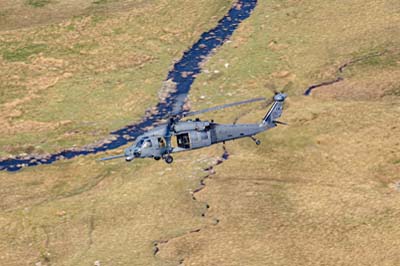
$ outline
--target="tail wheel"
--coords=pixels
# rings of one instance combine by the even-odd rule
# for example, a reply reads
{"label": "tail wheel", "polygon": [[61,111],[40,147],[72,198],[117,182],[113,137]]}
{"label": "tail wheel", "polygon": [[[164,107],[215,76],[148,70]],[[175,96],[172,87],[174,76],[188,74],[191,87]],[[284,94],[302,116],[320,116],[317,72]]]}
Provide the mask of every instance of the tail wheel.
{"label": "tail wheel", "polygon": [[250,136],[250,138],[254,141],[256,145],[260,145],[261,143],[261,141],[257,139],[253,136]]}
{"label": "tail wheel", "polygon": [[169,155],[167,155],[167,157],[166,155],[164,159],[167,164],[171,164],[173,161],[173,157]]}

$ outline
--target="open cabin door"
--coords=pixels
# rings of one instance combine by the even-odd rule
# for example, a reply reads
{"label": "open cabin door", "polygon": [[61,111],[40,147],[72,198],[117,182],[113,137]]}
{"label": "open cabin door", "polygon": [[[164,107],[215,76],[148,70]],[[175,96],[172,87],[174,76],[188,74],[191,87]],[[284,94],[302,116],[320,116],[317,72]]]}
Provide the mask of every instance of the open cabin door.
{"label": "open cabin door", "polygon": [[182,133],[178,135],[176,135],[177,145],[180,148],[186,149],[190,149],[191,147],[190,139],[189,134],[190,133]]}

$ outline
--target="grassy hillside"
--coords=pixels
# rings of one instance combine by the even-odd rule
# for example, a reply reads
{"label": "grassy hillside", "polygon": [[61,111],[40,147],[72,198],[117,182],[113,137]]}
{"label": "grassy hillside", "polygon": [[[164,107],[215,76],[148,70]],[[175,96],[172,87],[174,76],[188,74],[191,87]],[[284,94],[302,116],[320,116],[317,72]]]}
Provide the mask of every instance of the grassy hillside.
{"label": "grassy hillside", "polygon": [[[169,3],[162,1],[93,1],[81,0],[69,2],[68,7],[61,1],[47,1],[45,6],[32,7],[29,3],[38,1],[24,1],[4,3],[4,20],[0,20],[1,35],[0,50],[0,119],[1,125],[0,156],[34,152],[38,153],[49,152],[76,145],[80,146],[105,138],[110,132],[140,119],[147,108],[154,106],[158,99],[157,94],[174,59],[178,59],[182,54],[202,33],[215,25],[218,19],[224,15],[232,1],[221,1],[211,4],[207,1],[198,1],[191,3],[184,1],[176,1]],[[30,27],[25,27],[24,20],[12,21],[13,16],[20,17],[28,11],[28,16],[46,18],[42,13],[57,14],[65,19],[55,22],[49,17],[47,24],[31,21]],[[2,30],[16,27],[12,30]]]}
{"label": "grassy hillside", "polygon": [[[395,1],[353,1],[342,2],[310,1],[261,1],[252,17],[243,23],[231,42],[222,48],[208,63],[203,74],[198,79],[191,97],[194,110],[210,105],[263,95],[271,96],[274,90],[286,90],[289,97],[282,120],[289,123],[289,127],[280,127],[260,136],[263,144],[257,148],[250,139],[226,144],[231,156],[229,160],[216,168],[216,174],[206,182],[206,188],[197,196],[211,206],[208,216],[219,218],[218,226],[206,228],[199,233],[187,234],[168,242],[161,250],[160,257],[167,259],[183,259],[186,265],[393,265],[397,263],[400,232],[395,225],[400,216],[398,184],[400,178],[398,118],[400,114],[398,92],[400,86],[399,21],[400,7]],[[265,112],[259,105],[247,115],[241,116],[245,110],[213,114],[217,121],[232,122],[239,116],[241,121],[259,121]],[[308,86],[336,79],[339,74],[344,81],[317,89],[308,97],[302,95]],[[337,70],[347,63],[342,74]]]}
{"label": "grassy hillside", "polygon": [[[53,165],[28,168],[16,173],[0,172],[0,265],[8,265],[147,265],[395,265],[399,260],[400,232],[396,226],[400,217],[399,194],[400,168],[399,89],[400,5],[395,1],[260,1],[252,16],[242,24],[229,43],[225,44],[205,65],[190,94],[192,110],[259,96],[273,96],[273,91],[284,88],[289,95],[282,121],[289,122],[288,128],[281,126],[259,136],[263,145],[257,146],[249,139],[226,143],[230,159],[206,173],[203,169],[216,163],[223,151],[220,145],[175,156],[174,165],[139,159],[130,165],[122,161],[95,162],[103,154],[58,162]],[[76,144],[82,145],[106,136],[112,130],[137,119],[157,101],[157,93],[170,65],[202,32],[213,26],[229,7],[231,1],[81,1],[78,8],[65,9],[65,14],[53,21],[14,25],[10,14],[44,12],[60,7],[62,1],[46,1],[42,7],[34,7],[22,1],[8,8],[10,13],[0,23],[10,31],[1,31],[0,61],[1,99],[2,155],[30,151],[51,151]],[[265,106],[255,104],[203,116],[221,122],[258,122],[266,112]],[[319,88],[308,97],[302,95],[308,86],[335,79],[339,75],[343,77],[343,82]],[[204,180],[205,188],[197,192],[203,178],[216,171]],[[338,67],[351,63],[339,74]]]}
{"label": "grassy hillside", "polygon": [[[30,7],[21,2],[9,3],[8,16],[2,21],[1,32],[0,56],[1,116],[1,155],[48,152],[75,145],[83,145],[106,137],[111,131],[137,120],[158,101],[158,92],[170,66],[203,32],[213,27],[231,6],[231,1],[212,2],[208,1],[175,1],[171,3],[158,1],[76,1],[83,8],[82,15],[70,14],[57,3],[51,1],[42,7]],[[205,204],[194,204],[188,191],[197,186],[202,170],[213,157],[213,149],[209,156],[194,154],[184,160],[188,166],[177,175],[178,165],[170,167],[150,161],[139,161],[129,165],[122,160],[105,164],[97,162],[93,156],[60,162],[51,166],[41,166],[14,173],[1,172],[0,229],[0,265],[92,265],[99,260],[102,265],[167,265],[153,256],[154,243],[167,237],[185,232],[202,219],[200,214],[205,212]],[[48,12],[46,8],[56,9],[65,18],[55,21],[51,20],[38,23],[14,25],[11,17],[27,9],[33,14]],[[185,212],[175,206],[185,207]]]}

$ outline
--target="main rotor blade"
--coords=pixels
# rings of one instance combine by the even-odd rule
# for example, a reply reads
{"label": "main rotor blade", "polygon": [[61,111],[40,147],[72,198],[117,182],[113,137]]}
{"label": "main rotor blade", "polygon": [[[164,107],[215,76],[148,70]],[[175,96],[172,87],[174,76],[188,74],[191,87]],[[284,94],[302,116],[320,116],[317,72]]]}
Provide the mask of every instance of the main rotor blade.
{"label": "main rotor blade", "polygon": [[255,102],[262,101],[266,100],[266,99],[262,97],[263,98],[255,98],[243,101],[227,104],[210,108],[205,109],[198,111],[183,113],[183,117],[198,115],[203,113],[215,111],[231,107],[241,105]]}

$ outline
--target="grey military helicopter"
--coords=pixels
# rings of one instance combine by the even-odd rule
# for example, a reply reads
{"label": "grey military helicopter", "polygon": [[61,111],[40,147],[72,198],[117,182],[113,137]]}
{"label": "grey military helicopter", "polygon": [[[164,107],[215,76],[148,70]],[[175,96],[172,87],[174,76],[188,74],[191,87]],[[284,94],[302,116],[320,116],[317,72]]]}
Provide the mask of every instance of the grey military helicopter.
{"label": "grey military helicopter", "polygon": [[[137,158],[153,158],[157,160],[163,159],[166,163],[171,164],[173,161],[172,153],[187,151],[207,147],[214,144],[242,138],[249,137],[258,145],[262,144],[257,138],[256,140],[255,135],[277,126],[279,124],[286,124],[277,120],[281,116],[284,102],[287,96],[285,93],[275,93],[271,107],[260,123],[248,124],[219,124],[212,121],[202,121],[197,118],[194,120],[180,121],[185,117],[198,115],[204,113],[244,104],[265,100],[265,98],[257,98],[215,107],[193,112],[187,112],[169,118],[167,123],[160,125],[138,137],[133,145],[125,149],[124,154],[100,159],[103,161],[125,157],[125,161],[131,161]],[[171,144],[176,140],[176,145]]]}

